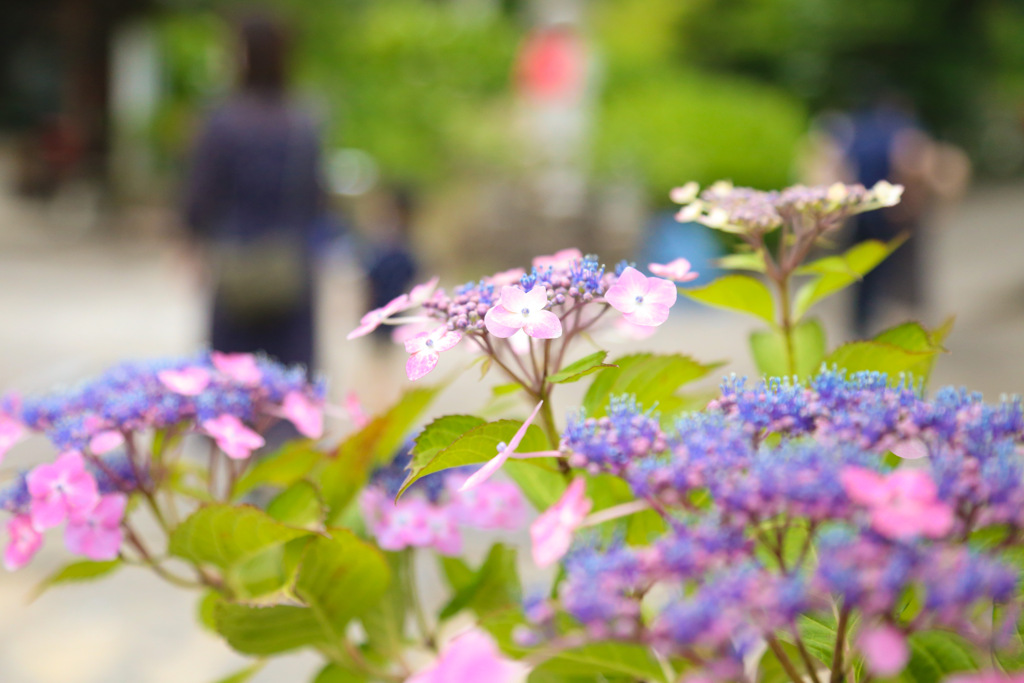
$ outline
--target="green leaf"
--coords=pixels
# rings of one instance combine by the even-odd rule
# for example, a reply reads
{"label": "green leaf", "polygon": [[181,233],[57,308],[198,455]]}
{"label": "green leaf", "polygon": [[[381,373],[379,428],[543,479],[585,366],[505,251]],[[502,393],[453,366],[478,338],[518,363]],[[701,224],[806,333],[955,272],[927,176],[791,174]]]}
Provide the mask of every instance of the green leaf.
{"label": "green leaf", "polygon": [[900,373],[908,372],[933,356],[938,351],[911,351],[895,345],[871,340],[850,342],[839,347],[826,357],[825,362],[828,366],[835,365],[851,373],[861,371],[875,371],[887,373],[891,381],[898,381]]}
{"label": "green leaf", "polygon": [[868,240],[859,243],[841,255],[827,257],[807,264],[797,270],[797,274],[813,274],[813,278],[798,289],[794,299],[794,318],[798,320],[817,302],[843,289],[861,279],[864,275],[872,270],[905,241],[906,237],[900,237],[887,243],[876,240]]}
{"label": "green leaf", "polygon": [[[458,437],[446,447],[441,449],[426,462],[419,465],[411,464],[409,475],[399,491],[396,500],[411,485],[420,478],[432,473],[455,467],[486,462],[497,455],[499,443],[508,443],[523,423],[512,420],[501,420],[475,426]],[[550,448],[541,429],[535,425],[530,425],[517,450],[521,452],[541,451]]]}
{"label": "green leaf", "polygon": [[201,597],[196,606],[196,617],[199,623],[210,630],[216,632],[217,630],[215,616],[217,605],[225,601],[223,597],[219,592],[212,590],[207,590]]}
{"label": "green leaf", "polygon": [[536,667],[535,671],[554,674],[577,675],[588,674],[592,676],[618,674],[644,681],[666,681],[661,667],[648,648],[638,645],[614,643],[596,643],[564,651]]}
{"label": "green leaf", "polygon": [[267,507],[267,512],[272,518],[289,525],[309,529],[316,529],[322,527],[324,514],[324,507],[318,489],[310,482],[306,480],[300,480],[290,486],[275,497]]}
{"label": "green leaf", "polygon": [[714,261],[714,265],[720,268],[732,270],[745,270],[763,273],[766,269],[764,258],[762,252],[746,252],[727,255]]}
{"label": "green leaf", "polygon": [[539,511],[545,510],[557,501],[565,491],[568,483],[557,466],[555,458],[532,458],[528,460],[519,460],[511,459],[506,462],[502,469],[519,487],[523,494],[534,508]]}
{"label": "green leaf", "polygon": [[914,683],[938,683],[954,672],[977,670],[978,666],[970,645],[962,638],[954,633],[939,631],[928,631],[911,634],[908,639],[911,653],[907,666],[899,679]]}
{"label": "green leaf", "polygon": [[757,317],[774,325],[774,304],[772,295],[765,284],[752,276],[732,274],[718,279],[703,287],[679,290],[681,295],[711,306],[736,311]]}
{"label": "green leaf", "polygon": [[95,580],[108,575],[120,568],[122,564],[120,558],[108,561],[80,561],[67,564],[51,574],[35,586],[31,594],[30,600],[34,600],[51,588],[58,585],[69,583]]}
{"label": "green leaf", "polygon": [[[759,665],[759,675],[757,680],[761,683],[792,683],[792,680],[783,667],[779,659],[771,649],[767,649],[762,656]],[[779,646],[791,663],[800,673],[804,670],[798,649],[789,642],[780,642]]]}
{"label": "green leaf", "polygon": [[332,530],[333,538],[314,537],[307,547],[300,566],[294,589],[295,594],[312,609],[329,642],[338,642],[345,637],[345,627],[349,620],[376,606],[385,593],[391,578],[391,571],[383,554],[373,546],[357,538],[347,530]]}
{"label": "green leaf", "polygon": [[326,643],[320,623],[310,608],[290,605],[279,605],[267,607],[258,607],[235,603],[219,602],[214,609],[215,628],[235,650],[244,654],[263,656],[277,654],[309,645]]}
{"label": "green leaf", "polygon": [[384,556],[388,564],[392,578],[377,607],[366,611],[359,618],[367,637],[367,647],[369,651],[380,656],[383,661],[394,661],[404,647],[406,614],[409,597],[405,591],[402,581],[397,579],[402,569],[403,553],[385,552]]}
{"label": "green leaf", "polygon": [[221,568],[229,568],[270,548],[308,534],[306,530],[296,529],[282,524],[260,510],[247,505],[235,506],[217,504],[200,508],[171,532],[169,547],[170,554],[198,564],[211,564]]}
{"label": "green leaf", "polygon": [[319,482],[323,500],[328,510],[327,520],[329,524],[336,523],[368,478],[370,469],[376,464],[390,462],[396,452],[409,436],[419,416],[439,391],[441,387],[425,387],[407,391],[387,412],[373,420],[338,446],[335,456],[323,469]]}
{"label": "green leaf", "polygon": [[495,397],[500,397],[512,394],[524,388],[519,383],[514,382],[492,387],[492,395]]}
{"label": "green leaf", "polygon": [[415,440],[409,469],[414,470],[426,466],[439,452],[452,444],[460,437],[471,429],[486,424],[484,419],[470,415],[447,415],[436,419],[425,427]]}
{"label": "green leaf", "polygon": [[[810,319],[798,323],[792,330],[793,353],[795,360],[795,374],[801,377],[807,377],[817,373],[825,356],[825,332],[818,319]],[[787,363],[787,349],[783,333],[775,328],[753,332],[750,339],[751,347],[755,362],[760,372],[769,377],[783,377],[792,375]]]}
{"label": "green leaf", "polygon": [[252,677],[265,667],[265,662],[261,661],[253,664],[235,673],[219,679],[215,683],[244,683],[252,678]]}
{"label": "green leaf", "polygon": [[458,590],[439,615],[440,620],[450,618],[464,609],[471,609],[480,617],[517,603],[520,590],[518,575],[516,568],[516,551],[502,544],[495,544],[478,571],[474,573],[471,580]]}
{"label": "green leaf", "polygon": [[356,672],[346,668],[342,668],[339,664],[329,664],[319,671],[312,683],[362,683],[369,682],[371,679],[364,674]]}
{"label": "green leaf", "polygon": [[579,360],[567,366],[559,372],[548,377],[547,382],[555,384],[575,382],[585,376],[603,369],[616,366],[603,363],[608,351],[598,351]]}
{"label": "green leaf", "polygon": [[319,462],[325,458],[325,454],[316,449],[314,442],[306,440],[288,442],[273,454],[260,460],[240,478],[233,491],[233,499],[237,500],[257,487],[265,485],[280,487],[287,487],[306,476]]}
{"label": "green leaf", "polygon": [[929,353],[928,357],[906,370],[926,383],[929,377],[938,353],[945,351],[941,344],[952,328],[953,319],[949,318],[939,327],[932,331],[928,331],[919,323],[911,321],[888,329],[875,336],[874,341],[891,344],[909,351]]}
{"label": "green leaf", "polygon": [[664,419],[669,419],[685,404],[685,400],[676,393],[681,386],[703,377],[716,368],[722,363],[704,364],[682,354],[662,355],[642,353],[624,356],[615,360],[616,367],[607,369],[598,375],[587,390],[583,402],[584,411],[588,416],[599,417],[605,415],[610,397],[622,394],[632,394],[646,409],[657,405]]}

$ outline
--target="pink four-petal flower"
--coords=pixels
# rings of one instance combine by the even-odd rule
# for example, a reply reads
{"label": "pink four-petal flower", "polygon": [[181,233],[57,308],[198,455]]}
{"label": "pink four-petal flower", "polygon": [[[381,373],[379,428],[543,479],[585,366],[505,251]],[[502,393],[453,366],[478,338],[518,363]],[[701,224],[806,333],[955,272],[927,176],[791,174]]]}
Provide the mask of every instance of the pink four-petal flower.
{"label": "pink four-petal flower", "polygon": [[868,508],[872,527],[876,532],[890,539],[904,540],[920,536],[939,538],[949,533],[954,525],[953,508],[937,499],[937,487],[927,472],[919,470],[898,470],[885,476],[865,468],[851,466],[843,469],[840,475],[840,482],[851,500]]}
{"label": "pink four-petal flower", "polygon": [[89,445],[89,451],[94,454],[99,455],[110,452],[125,443],[124,435],[119,430],[113,429],[108,429],[97,432],[90,438]]}
{"label": "pink four-petal flower", "polygon": [[229,457],[233,459],[244,459],[249,457],[254,450],[263,446],[265,442],[262,436],[247,427],[236,416],[225,414],[214,418],[206,420],[202,423],[202,427],[205,432],[214,438],[219,448]]}
{"label": "pink four-petal flower", "polygon": [[569,486],[559,500],[538,517],[530,527],[530,534],[532,545],[532,554],[535,564],[539,567],[546,567],[552,565],[565,555],[571,545],[573,534],[583,522],[592,507],[592,501],[585,497],[585,479],[577,478]]}
{"label": "pink four-petal flower", "polygon": [[190,367],[177,370],[166,370],[158,372],[158,378],[161,383],[170,390],[181,395],[190,396],[197,396],[208,386],[211,379],[210,373],[206,369],[198,367]]}
{"label": "pink four-petal flower", "polygon": [[113,493],[102,497],[92,510],[87,513],[73,516],[69,521],[64,536],[66,546],[71,552],[88,557],[96,561],[112,560],[117,557],[123,536],[120,524],[125,512],[128,497],[121,493]]}
{"label": "pink four-petal flower", "polygon": [[561,322],[555,314],[545,309],[548,303],[547,292],[543,286],[535,286],[528,292],[517,286],[504,286],[502,290],[499,303],[488,310],[485,316],[485,324],[489,332],[497,337],[506,338],[512,337],[520,328],[530,337],[541,339],[551,339],[560,337],[562,333]]}
{"label": "pink four-petal flower", "polygon": [[258,366],[255,356],[249,353],[225,353],[215,351],[211,352],[211,362],[218,371],[244,386],[257,386],[262,379],[262,372]]}
{"label": "pink four-petal flower", "polygon": [[502,467],[507,460],[514,452],[524,437],[530,425],[543,405],[543,401],[539,401],[528,418],[521,425],[508,444],[499,444],[499,453],[466,479],[458,491],[465,491],[473,488],[485,481]]}
{"label": "pink four-petal flower", "polygon": [[904,634],[893,626],[887,625],[880,625],[868,628],[862,631],[858,639],[858,646],[864,657],[868,670],[877,676],[885,678],[892,677],[902,671],[909,659],[910,652]]}
{"label": "pink four-petal flower", "polygon": [[367,335],[381,325],[387,318],[396,313],[411,307],[409,295],[403,294],[397,297],[378,309],[371,310],[362,317],[358,326],[347,335],[346,339],[350,340]]}
{"label": "pink four-petal flower", "polygon": [[450,331],[442,325],[429,332],[423,332],[404,342],[406,351],[411,354],[406,364],[407,376],[409,380],[418,380],[433,370],[438,362],[440,352],[452,349],[461,339],[460,332]]}
{"label": "pink four-petal flower", "polygon": [[43,540],[42,533],[35,528],[29,515],[22,514],[12,517],[8,522],[6,526],[10,540],[4,552],[4,566],[9,571],[14,571],[26,565],[40,548]]}
{"label": "pink four-petal flower", "polygon": [[633,267],[627,267],[605,294],[605,298],[612,307],[619,311],[628,322],[644,326],[658,326],[668,319],[671,306],[675,303],[677,296],[676,287],[671,281],[656,277],[647,277]]}
{"label": "pink four-petal flower", "polygon": [[686,258],[678,258],[666,264],[652,263],[648,265],[649,270],[655,275],[676,282],[686,282],[691,281],[697,278],[699,274],[691,270],[691,264]]}
{"label": "pink four-petal flower", "polygon": [[405,683],[512,683],[524,679],[527,668],[522,664],[502,657],[493,639],[483,631],[474,629],[456,637],[444,647],[438,659],[432,665],[407,679]]}
{"label": "pink four-petal flower", "polygon": [[324,432],[323,409],[322,405],[314,401],[301,391],[294,390],[287,393],[282,404],[282,414],[290,421],[302,435],[312,439],[318,439],[322,437]]}
{"label": "pink four-petal flower", "polygon": [[31,497],[30,512],[32,522],[38,530],[43,530],[57,526],[69,517],[87,512],[95,506],[99,499],[98,487],[94,478],[86,469],[83,456],[78,451],[70,451],[62,454],[51,464],[43,464],[36,467],[27,475],[26,482]]}
{"label": "pink four-petal flower", "polygon": [[564,268],[572,266],[576,261],[581,260],[583,256],[579,249],[573,248],[569,248],[558,251],[551,255],[544,255],[535,257],[532,262],[533,267],[541,269],[549,267],[556,268]]}

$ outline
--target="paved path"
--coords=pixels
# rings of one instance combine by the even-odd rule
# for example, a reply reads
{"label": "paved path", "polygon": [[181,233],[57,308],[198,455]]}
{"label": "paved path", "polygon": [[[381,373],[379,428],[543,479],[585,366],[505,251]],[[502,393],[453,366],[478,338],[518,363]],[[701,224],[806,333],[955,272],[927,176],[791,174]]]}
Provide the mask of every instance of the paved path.
{"label": "paved path", "polygon": [[[160,240],[88,242],[77,234],[60,234],[41,224],[35,212],[0,208],[0,388],[35,392],[85,377],[122,358],[189,352],[201,344],[204,301],[183,258]],[[232,672],[243,662],[215,637],[193,626],[194,600],[138,570],[128,569],[117,580],[54,590],[28,606],[24,598],[39,579],[67,558],[56,535],[37,561],[21,572],[0,576],[0,682],[9,683],[203,683]],[[922,317],[927,324],[938,324],[948,313],[957,313],[957,325],[947,344],[950,352],[938,362],[933,386],[951,383],[982,390],[992,400],[1002,393],[1024,392],[1024,229],[1024,186],[979,189],[937,222],[930,248],[932,303]],[[382,362],[368,356],[369,343],[346,343],[343,336],[355,323],[358,282],[350,264],[337,259],[324,275],[322,344],[325,368],[334,379],[336,396],[345,385],[374,388],[367,401],[376,407],[386,403],[402,384],[401,355]],[[734,359],[725,371],[751,372],[745,344],[748,322],[729,315],[686,308],[652,339],[635,347],[684,351],[704,360]],[[441,412],[475,404],[487,398],[487,388],[472,371],[446,390],[435,409]],[[261,682],[307,680],[316,658],[298,655],[276,663],[255,679]],[[27,443],[4,464],[27,464],[47,451],[40,443]],[[839,304],[823,311],[833,344],[843,337]],[[444,358],[440,371],[455,370],[462,361],[456,356]],[[569,408],[570,394],[558,411]]]}

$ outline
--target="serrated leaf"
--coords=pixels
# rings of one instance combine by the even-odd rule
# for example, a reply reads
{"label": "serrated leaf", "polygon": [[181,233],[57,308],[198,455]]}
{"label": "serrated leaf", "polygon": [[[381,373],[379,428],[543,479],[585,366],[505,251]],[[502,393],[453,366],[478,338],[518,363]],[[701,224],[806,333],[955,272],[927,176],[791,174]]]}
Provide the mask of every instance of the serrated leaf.
{"label": "serrated leaf", "polygon": [[835,365],[850,372],[874,371],[887,373],[891,381],[897,381],[900,373],[907,372],[924,361],[934,356],[937,351],[912,351],[890,344],[874,341],[857,341],[845,344],[839,347],[826,357],[825,362],[828,366]]}
{"label": "serrated leaf", "polygon": [[603,363],[608,351],[598,351],[583,358],[567,366],[559,372],[552,375],[547,378],[548,382],[553,384],[570,383],[575,382],[585,376],[606,368],[611,368],[616,366]]}
{"label": "serrated leaf", "polygon": [[326,637],[333,643],[345,638],[345,627],[350,620],[376,605],[383,596],[391,579],[391,572],[387,561],[379,550],[344,530],[332,530],[333,538],[316,537],[308,544],[300,566],[294,588],[295,594],[307,604],[314,613]]}
{"label": "serrated leaf", "polygon": [[233,491],[233,499],[237,500],[257,487],[266,485],[280,487],[286,487],[306,476],[317,464],[325,458],[325,454],[317,450],[313,441],[301,440],[288,442],[274,453],[260,460],[240,478]]}
{"label": "serrated leaf", "polygon": [[[470,429],[461,435],[447,447],[440,450],[426,463],[410,468],[410,473],[397,495],[396,499],[417,480],[432,473],[465,465],[483,463],[495,457],[498,451],[498,444],[510,441],[523,422],[513,420],[502,420],[479,425]],[[519,452],[541,451],[549,448],[546,438],[540,428],[531,424],[518,448]]]}
{"label": "serrated leaf", "polygon": [[797,270],[797,274],[814,274],[813,278],[798,289],[793,302],[794,319],[798,320],[817,302],[843,289],[859,280],[878,265],[907,239],[903,236],[886,243],[876,240],[867,240],[859,243],[841,255],[827,257],[810,263]]}
{"label": "serrated leaf", "polygon": [[214,683],[244,683],[249,680],[261,670],[265,667],[265,662],[261,661],[253,664],[235,673],[219,679]]}
{"label": "serrated leaf", "polygon": [[122,564],[120,558],[108,561],[80,561],[67,564],[54,572],[36,585],[31,594],[30,600],[34,600],[51,588],[58,585],[69,583],[96,580],[108,575],[120,568]]}
{"label": "serrated leaf", "polygon": [[728,255],[715,260],[714,265],[720,268],[732,270],[745,270],[763,273],[766,269],[764,258],[762,252],[748,252],[744,253],[737,253]]}
{"label": "serrated leaf", "polygon": [[307,480],[299,480],[277,495],[267,506],[267,513],[273,518],[287,525],[309,529],[319,528],[323,524],[324,506],[317,487]]}
{"label": "serrated leaf", "polygon": [[976,670],[978,666],[969,644],[956,634],[942,631],[927,631],[911,634],[908,639],[911,654],[907,665],[900,677],[901,680],[916,683],[938,683],[954,672]]}
{"label": "serrated leaf", "polygon": [[687,356],[679,354],[661,355],[642,353],[623,356],[614,361],[616,367],[607,369],[596,377],[586,392],[583,402],[584,411],[588,416],[599,417],[604,415],[610,398],[622,394],[631,394],[646,408],[651,408],[656,404],[666,420],[684,404],[685,400],[676,394],[679,388],[688,383],[704,377],[722,363],[703,364]]}
{"label": "serrated leaf", "polygon": [[217,504],[201,508],[172,531],[169,544],[169,554],[200,564],[211,564],[224,569],[229,568],[270,548],[310,533],[284,525],[258,509],[248,505],[235,506]]}
{"label": "serrated leaf", "polygon": [[520,589],[518,575],[516,568],[516,551],[502,544],[494,544],[479,570],[474,573],[470,581],[459,590],[442,610],[439,616],[441,620],[450,618],[464,609],[471,609],[480,617],[517,603]]}
{"label": "serrated leaf", "polygon": [[454,443],[457,439],[470,430],[487,423],[484,419],[470,415],[447,415],[436,419],[425,427],[420,434],[416,437],[409,468],[412,471],[425,466],[442,450]]}
{"label": "serrated leaf", "polygon": [[214,609],[215,628],[235,650],[244,654],[264,656],[276,654],[311,645],[325,643],[322,627],[311,609],[307,607],[288,605],[279,605],[267,607],[256,607],[237,603],[219,602]]}
{"label": "serrated leaf", "polygon": [[752,276],[732,274],[727,275],[699,288],[680,289],[680,294],[694,300],[708,305],[751,315],[772,324],[774,323],[774,304],[772,295],[765,284]]}
{"label": "serrated leaf", "polygon": [[624,675],[639,680],[653,682],[664,682],[665,677],[661,667],[648,648],[637,645],[601,642],[564,651],[540,664],[535,670],[546,673],[570,675],[579,675],[588,674],[592,676],[614,674]]}
{"label": "serrated leaf", "polygon": [[[825,356],[826,339],[824,330],[817,318],[799,322],[792,330],[793,353],[795,362],[795,374],[801,377],[807,377],[817,373]],[[759,371],[769,377],[784,377],[792,374],[787,362],[787,350],[784,336],[781,330],[772,328],[753,332],[750,339],[752,354]]]}
{"label": "serrated leaf", "polygon": [[366,683],[372,680],[364,674],[359,673],[350,669],[344,668],[337,664],[331,663],[320,670],[312,683]]}
{"label": "serrated leaf", "polygon": [[951,330],[953,321],[950,317],[941,326],[932,331],[927,330],[919,323],[913,321],[904,323],[888,329],[875,336],[874,341],[891,344],[910,351],[930,353],[925,359],[906,370],[916,377],[926,383],[939,353],[943,352],[942,342]]}

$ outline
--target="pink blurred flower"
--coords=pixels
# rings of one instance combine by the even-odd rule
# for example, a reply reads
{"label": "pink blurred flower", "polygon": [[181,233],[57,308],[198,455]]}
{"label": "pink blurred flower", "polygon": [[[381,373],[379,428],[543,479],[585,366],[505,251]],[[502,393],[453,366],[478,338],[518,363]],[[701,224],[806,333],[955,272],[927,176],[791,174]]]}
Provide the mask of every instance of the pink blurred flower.
{"label": "pink blurred flower", "polygon": [[96,433],[90,438],[89,445],[89,451],[94,454],[99,455],[110,452],[122,445],[125,441],[124,436],[119,430],[113,429],[108,429]]}
{"label": "pink blurred flower", "polygon": [[868,469],[859,467],[845,467],[840,474],[841,484],[851,500],[868,508],[870,513],[871,525],[878,533],[889,538],[902,540],[921,535],[932,538],[939,538],[949,533],[954,523],[953,509],[937,499],[937,487],[928,473],[920,470],[898,470],[885,476]]}
{"label": "pink blurred flower", "polygon": [[364,410],[357,394],[353,391],[349,391],[344,397],[343,406],[347,414],[357,428],[361,428],[369,423],[369,419]]}
{"label": "pink blurred flower", "polygon": [[323,406],[314,401],[301,391],[294,390],[286,393],[282,406],[282,415],[291,422],[302,435],[312,439],[318,439],[322,437],[324,431]]}
{"label": "pink blurred flower", "polygon": [[929,451],[927,446],[921,439],[911,438],[899,442],[893,445],[890,449],[895,455],[901,458],[910,460],[923,458],[929,456]]}
{"label": "pink blurred flower", "polygon": [[158,379],[163,385],[173,392],[187,396],[197,396],[207,387],[211,379],[210,373],[206,369],[198,367],[190,367],[179,370],[166,370],[158,372]]}
{"label": "pink blurred flower", "polygon": [[699,191],[699,186],[695,181],[690,181],[682,186],[674,188],[670,191],[670,200],[675,203],[680,204],[689,204],[696,199]]}
{"label": "pink blurred flower", "polygon": [[4,553],[4,566],[9,571],[14,571],[26,565],[40,548],[43,540],[42,533],[35,528],[29,515],[24,514],[11,517],[6,526],[10,539]]}
{"label": "pink blurred flower", "polygon": [[495,286],[502,286],[515,284],[519,283],[522,277],[527,272],[522,268],[515,268],[497,273],[486,279]]}
{"label": "pink blurred flower", "polygon": [[425,524],[431,536],[427,544],[440,554],[449,556],[458,555],[462,550],[463,545],[461,533],[458,526],[454,509],[450,506],[428,505],[427,513],[425,517]]}
{"label": "pink blurred flower", "polygon": [[262,436],[247,427],[236,416],[225,414],[216,418],[205,420],[201,426],[206,433],[214,438],[219,448],[229,457],[233,459],[244,459],[249,457],[254,450],[263,446],[265,442]]}
{"label": "pink blurred flower", "polygon": [[887,625],[881,625],[864,629],[858,639],[858,646],[864,657],[867,668],[877,676],[887,678],[893,676],[902,671],[909,659],[909,649],[904,634],[893,626]]}
{"label": "pink blurred flower", "polygon": [[571,544],[574,532],[583,523],[593,504],[585,495],[585,479],[577,478],[569,486],[559,500],[538,517],[530,527],[533,560],[538,567],[546,567],[552,565],[565,555]]}
{"label": "pink blurred flower", "polygon": [[439,277],[436,276],[426,282],[414,286],[408,295],[409,303],[409,307],[417,306],[428,300],[436,288],[439,282]]}
{"label": "pink blurred flower", "polygon": [[511,337],[521,328],[530,338],[549,339],[560,337],[562,333],[561,322],[555,314],[545,309],[548,302],[546,289],[542,286],[535,286],[528,292],[517,286],[504,286],[502,290],[499,302],[485,314],[485,324],[489,332],[497,337],[506,338]]}
{"label": "pink blurred flower", "polygon": [[687,282],[695,279],[700,275],[692,271],[690,262],[684,258],[678,258],[667,264],[651,263],[647,266],[654,275],[676,282]]}
{"label": "pink blurred flower", "polygon": [[27,475],[26,482],[31,497],[30,510],[32,522],[37,529],[43,530],[57,526],[69,517],[91,510],[99,500],[99,494],[96,482],[92,475],[86,470],[83,456],[78,451],[69,451],[62,454],[51,464],[43,464],[36,467]]}
{"label": "pink blurred flower", "polygon": [[453,492],[453,508],[457,521],[466,525],[481,529],[494,529],[515,530],[520,528],[525,521],[526,511],[524,500],[518,487],[510,482],[488,481],[472,489],[459,491],[466,479],[463,475],[451,474],[446,481],[446,487]]}
{"label": "pink blurred flower", "polygon": [[405,342],[405,349],[411,355],[406,364],[407,376],[409,380],[418,380],[433,370],[437,365],[440,353],[454,347],[461,339],[461,333],[448,330],[446,326],[442,325],[429,332],[421,333]]}
{"label": "pink blurred flower", "polygon": [[389,317],[398,312],[405,310],[411,306],[408,294],[402,294],[381,307],[370,311],[361,318],[360,325],[347,335],[346,339],[350,340],[367,335],[378,327]]}
{"label": "pink blurred flower", "polygon": [[360,503],[365,518],[380,547],[386,550],[399,550],[409,547],[424,547],[430,545],[433,539],[433,533],[427,522],[431,512],[429,502],[417,497],[402,499],[397,504],[381,491],[366,488],[360,498]]}
{"label": "pink blurred flower", "polygon": [[72,516],[65,530],[65,546],[73,553],[86,556],[95,561],[111,560],[117,557],[123,537],[120,524],[125,512],[128,497],[121,493],[113,493],[102,497],[93,509],[86,513]]}
{"label": "pink blurred flower", "polygon": [[569,248],[558,251],[551,255],[544,255],[535,257],[532,262],[533,267],[540,269],[549,267],[556,268],[567,268],[573,265],[576,261],[581,260],[583,256],[579,249],[573,248]]}
{"label": "pink blurred flower", "polygon": [[0,462],[11,447],[23,438],[26,430],[20,421],[4,413],[0,413]]}
{"label": "pink blurred flower", "polygon": [[605,294],[605,298],[612,307],[619,311],[628,322],[645,326],[658,326],[668,319],[671,306],[675,303],[677,296],[676,286],[668,280],[655,277],[647,277],[634,268],[628,266]]}
{"label": "pink blurred flower", "polygon": [[543,405],[543,401],[539,401],[528,418],[521,425],[508,444],[498,444],[499,453],[470,476],[460,487],[459,491],[466,491],[480,485],[496,472],[514,452],[524,437],[530,425]]}
{"label": "pink blurred flower", "polygon": [[523,679],[527,671],[525,665],[502,657],[493,639],[483,631],[475,629],[457,636],[444,647],[439,657],[432,665],[407,679],[404,683],[514,683]]}
{"label": "pink blurred flower", "polygon": [[211,353],[211,362],[218,371],[244,386],[257,386],[262,379],[262,373],[257,364],[255,356],[249,353],[225,353],[215,351]]}

